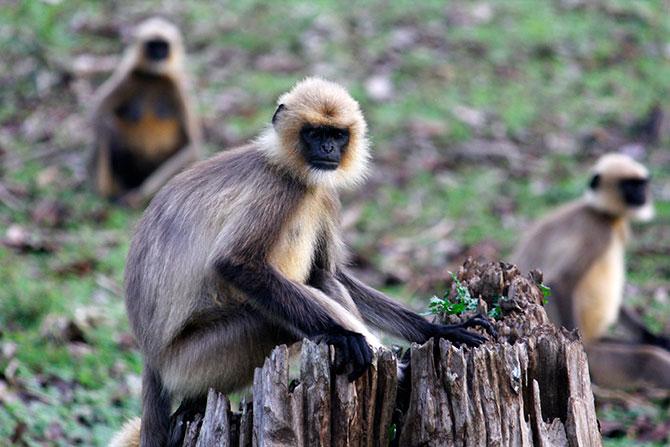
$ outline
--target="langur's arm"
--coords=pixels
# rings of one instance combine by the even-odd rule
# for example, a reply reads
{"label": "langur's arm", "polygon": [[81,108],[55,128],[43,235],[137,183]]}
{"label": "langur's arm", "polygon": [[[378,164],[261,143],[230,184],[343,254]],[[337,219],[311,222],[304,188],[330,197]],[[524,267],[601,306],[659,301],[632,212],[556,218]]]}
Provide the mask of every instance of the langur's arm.
{"label": "langur's arm", "polygon": [[657,335],[648,330],[641,319],[631,310],[625,307],[622,307],[619,318],[619,323],[631,337],[631,341],[637,341],[641,343],[648,344],[660,347],[670,351],[670,337],[662,335]]}
{"label": "langur's arm", "polygon": [[[318,291],[287,279],[271,266],[266,264],[240,263],[222,256],[215,264],[215,269],[221,277],[245,293],[258,311],[271,321],[277,322],[295,333],[335,346],[336,352],[334,367],[337,374],[349,371],[348,379],[352,381],[359,377],[368,367],[372,359],[371,341],[375,345],[374,340],[364,335],[367,331],[363,325],[357,326],[358,320],[351,318],[344,308],[331,300],[320,298]],[[339,313],[337,320],[330,315]],[[350,324],[345,324],[346,319],[350,319]]]}
{"label": "langur's arm", "polygon": [[117,192],[117,186],[112,172],[111,161],[111,155],[109,149],[109,141],[100,141],[95,147],[92,157],[90,169],[93,171],[91,178],[93,178],[95,188],[100,195],[107,198],[113,197]]}
{"label": "langur's arm", "polygon": [[563,284],[555,284],[551,283],[548,285],[551,291],[551,294],[548,298],[550,305],[553,306],[557,313],[561,323],[557,326],[562,326],[570,330],[577,328],[577,317],[575,312],[573,292],[574,294],[574,287],[567,280]]}
{"label": "langur's arm", "polygon": [[460,325],[447,325],[433,324],[375,289],[364,284],[344,269],[337,269],[335,277],[349,292],[364,318],[369,324],[391,334],[410,341],[422,343],[433,337],[444,337],[454,342],[472,345],[478,345],[484,342],[485,338],[478,334],[465,330],[468,327],[481,326],[492,334],[496,333],[486,319],[479,317],[471,319]]}
{"label": "langur's arm", "polygon": [[365,335],[366,329],[360,321],[354,318],[340,305],[318,290],[289,279],[267,262],[268,254],[284,227],[283,223],[291,214],[302,193],[268,187],[268,193],[258,192],[255,203],[250,204],[246,210],[240,210],[238,225],[228,233],[220,237],[220,247],[214,247],[213,268],[220,278],[243,292],[257,311],[267,319],[283,326],[300,336],[306,336],[336,346],[335,372],[344,372],[351,364],[354,368],[349,375],[350,381],[360,376],[371,362],[372,352]]}
{"label": "langur's arm", "polygon": [[273,267],[267,264],[255,264],[243,262],[236,262],[230,258],[222,257],[215,262],[215,269],[222,279],[229,282],[242,291],[247,295],[256,309],[271,320],[284,322],[290,329],[299,331],[303,336],[312,336],[340,329],[339,325],[318,302],[317,295],[304,286],[286,278]]}

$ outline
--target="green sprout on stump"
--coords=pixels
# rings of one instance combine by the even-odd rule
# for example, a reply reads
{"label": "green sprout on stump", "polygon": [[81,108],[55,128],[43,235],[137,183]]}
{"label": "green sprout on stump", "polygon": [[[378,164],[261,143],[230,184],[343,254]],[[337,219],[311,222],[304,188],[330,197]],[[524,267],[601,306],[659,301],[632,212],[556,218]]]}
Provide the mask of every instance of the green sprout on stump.
{"label": "green sprout on stump", "polygon": [[389,426],[388,431],[388,437],[389,441],[394,441],[397,435],[397,427],[395,423],[393,423]]}
{"label": "green sprout on stump", "polygon": [[[458,279],[454,273],[450,273],[455,285],[456,297],[453,299],[449,299],[449,291],[445,292],[442,298],[434,296],[430,299],[428,315],[459,315],[465,312],[472,312],[477,310],[478,304],[478,299],[473,297],[470,293],[469,289]],[[493,303],[493,308],[488,312],[488,316],[492,318],[500,318],[502,315],[501,309],[498,303],[500,299],[495,299]]]}
{"label": "green sprout on stump", "polygon": [[549,287],[543,283],[539,283],[538,286],[541,291],[543,295],[543,304],[545,305],[547,304],[549,300],[548,299],[551,295],[551,291],[550,287]]}
{"label": "green sprout on stump", "polygon": [[502,310],[500,304],[501,298],[504,298],[500,296],[493,298],[492,305],[494,306],[488,311],[488,315],[489,317],[497,320],[498,319],[502,318]]}

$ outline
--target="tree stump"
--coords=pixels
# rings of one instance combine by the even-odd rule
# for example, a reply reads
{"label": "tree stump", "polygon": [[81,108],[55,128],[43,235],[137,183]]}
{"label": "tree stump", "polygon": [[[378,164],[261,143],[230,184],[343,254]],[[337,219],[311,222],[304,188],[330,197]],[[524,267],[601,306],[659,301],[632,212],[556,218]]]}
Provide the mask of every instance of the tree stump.
{"label": "tree stump", "polygon": [[[457,347],[444,340],[432,340],[421,346],[412,344],[409,370],[399,393],[398,360],[390,350],[379,350],[366,374],[353,383],[331,372],[331,348],[305,340],[302,345],[299,378],[289,384],[289,349],[285,346],[278,346],[255,373],[253,384],[253,404],[243,403],[240,412],[232,412],[227,397],[210,389],[204,414],[187,423],[184,446],[388,446],[601,446],[585,351],[576,333],[556,328],[550,324],[542,306],[541,276],[535,272],[524,278],[515,267],[504,263],[481,264],[468,260],[456,276],[479,301],[481,312],[499,302],[503,317],[495,323],[499,337],[477,348]],[[445,319],[452,322],[458,318],[450,316]],[[452,280],[452,296],[456,285]]]}

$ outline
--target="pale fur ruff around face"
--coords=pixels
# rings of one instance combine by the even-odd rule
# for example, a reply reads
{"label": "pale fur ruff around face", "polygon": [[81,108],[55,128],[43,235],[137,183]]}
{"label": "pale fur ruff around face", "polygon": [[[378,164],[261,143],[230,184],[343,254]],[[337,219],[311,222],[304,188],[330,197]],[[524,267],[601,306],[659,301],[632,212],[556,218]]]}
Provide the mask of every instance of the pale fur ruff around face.
{"label": "pale fur ruff around face", "polygon": [[[369,145],[366,134],[367,126],[358,103],[354,100],[344,88],[332,82],[317,78],[308,78],[295,85],[293,89],[279,98],[278,104],[284,105],[274,125],[263,132],[257,141],[260,150],[266,155],[270,162],[297,176],[311,186],[323,186],[331,188],[348,188],[359,184],[365,177],[370,156]],[[340,164],[337,169],[329,171],[313,168],[304,160],[300,147],[300,131],[305,124],[316,125],[326,125],[349,130],[350,138],[346,149],[342,155]]]}
{"label": "pale fur ruff around face", "polygon": [[624,202],[617,183],[623,179],[647,179],[649,175],[648,170],[641,164],[637,162],[627,155],[615,153],[607,153],[600,158],[592,169],[592,175],[600,175],[600,184],[596,190],[588,189],[584,199],[594,208],[618,217],[624,217],[642,221],[647,221],[654,217],[654,210],[651,197],[647,197],[647,201],[642,207],[631,207]]}
{"label": "pale fur ruff around face", "polygon": [[[123,66],[131,69],[136,67],[153,74],[170,75],[178,75],[182,70],[184,50],[181,34],[178,28],[173,24],[161,18],[154,17],[141,22],[134,30],[132,36],[132,43],[124,56]],[[153,39],[162,39],[170,44],[170,54],[168,58],[162,61],[150,61],[145,58],[144,53],[144,49],[142,44]]]}

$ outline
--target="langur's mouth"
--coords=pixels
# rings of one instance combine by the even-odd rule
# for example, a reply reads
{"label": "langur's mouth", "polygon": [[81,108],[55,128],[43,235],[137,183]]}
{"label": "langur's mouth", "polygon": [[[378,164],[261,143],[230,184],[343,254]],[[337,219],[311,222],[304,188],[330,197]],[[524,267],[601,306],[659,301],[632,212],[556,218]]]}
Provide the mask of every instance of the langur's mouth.
{"label": "langur's mouth", "polygon": [[310,163],[311,166],[317,169],[324,170],[328,170],[328,171],[337,169],[338,165],[339,167],[339,162],[330,160],[311,160]]}

